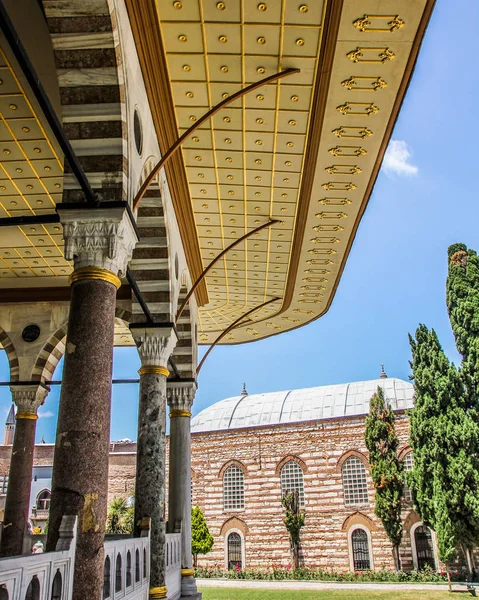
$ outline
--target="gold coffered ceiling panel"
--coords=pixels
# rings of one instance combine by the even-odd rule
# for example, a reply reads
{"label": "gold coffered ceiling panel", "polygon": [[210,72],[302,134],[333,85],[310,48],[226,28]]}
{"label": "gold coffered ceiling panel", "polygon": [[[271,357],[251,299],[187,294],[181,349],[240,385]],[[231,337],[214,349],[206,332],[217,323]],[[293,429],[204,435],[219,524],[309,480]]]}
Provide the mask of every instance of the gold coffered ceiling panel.
{"label": "gold coffered ceiling panel", "polygon": [[200,309],[200,343],[210,343],[243,314],[275,298],[279,299],[256,311],[222,340],[225,344],[251,341],[300,326],[323,314],[330,305],[399,110],[433,3],[426,0],[401,2],[347,0],[340,2],[277,0],[262,2],[247,0],[170,0],[157,3],[180,135],[212,107],[245,86],[291,67],[301,71],[258,89],[222,109],[189,137],[182,149],[187,172],[204,267],[236,239],[273,218],[281,222],[261,231],[228,252],[206,277],[210,303]]}
{"label": "gold coffered ceiling panel", "polygon": [[[0,218],[49,214],[55,213],[55,204],[61,201],[63,182],[63,166],[57,150],[47,135],[46,128],[26,94],[21,80],[17,75],[4,52],[0,48]],[[59,222],[44,224],[2,228],[0,240],[0,287],[65,285],[72,268],[63,255],[63,236]],[[28,277],[28,284],[23,280]]]}

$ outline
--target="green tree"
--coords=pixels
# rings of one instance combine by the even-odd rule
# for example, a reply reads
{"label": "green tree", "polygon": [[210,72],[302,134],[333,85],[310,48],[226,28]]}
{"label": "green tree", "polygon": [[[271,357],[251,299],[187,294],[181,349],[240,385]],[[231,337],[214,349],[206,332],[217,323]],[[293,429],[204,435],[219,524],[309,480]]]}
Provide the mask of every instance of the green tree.
{"label": "green tree", "polygon": [[130,534],[133,532],[134,516],[134,507],[130,499],[115,497],[111,502],[108,508],[107,516],[106,531],[107,534]]}
{"label": "green tree", "polygon": [[399,546],[402,538],[401,501],[404,490],[404,466],[397,454],[399,442],[396,432],[394,412],[386,399],[382,388],[378,386],[377,392],[371,397],[369,414],[365,424],[365,438],[366,446],[369,452],[369,460],[371,468],[371,474],[375,488],[375,513],[381,520],[392,545],[395,564],[397,570],[401,569],[399,551]]}
{"label": "green tree", "polygon": [[463,244],[452,244],[448,250],[448,274],[446,286],[446,300],[449,316],[457,347],[463,358],[461,371],[468,394],[469,403],[472,409],[477,410],[479,394],[479,258],[474,250],[470,250]]}
{"label": "green tree", "polygon": [[211,551],[214,543],[214,539],[210,532],[203,514],[201,510],[198,506],[192,507],[192,552],[194,560],[194,567],[197,567],[198,554],[204,555]]}
{"label": "green tree", "polygon": [[[437,534],[439,557],[447,565],[457,556],[457,549],[460,545],[470,559],[470,549],[479,542],[479,498],[477,494],[479,487],[479,430],[477,421],[470,412],[461,375],[453,364],[446,357],[434,330],[430,330],[421,324],[416,331],[415,339],[410,336],[412,355],[411,363],[415,390],[415,406],[410,412],[410,442],[413,450],[414,466],[408,477],[415,505],[424,522],[432,527]],[[468,560],[470,570],[472,563]]]}
{"label": "green tree", "polygon": [[290,540],[290,549],[293,565],[296,568],[300,567],[299,566],[300,533],[305,521],[305,516],[304,512],[300,510],[299,495],[298,491],[295,491],[284,494],[281,501],[286,513],[283,522],[289,534]]}

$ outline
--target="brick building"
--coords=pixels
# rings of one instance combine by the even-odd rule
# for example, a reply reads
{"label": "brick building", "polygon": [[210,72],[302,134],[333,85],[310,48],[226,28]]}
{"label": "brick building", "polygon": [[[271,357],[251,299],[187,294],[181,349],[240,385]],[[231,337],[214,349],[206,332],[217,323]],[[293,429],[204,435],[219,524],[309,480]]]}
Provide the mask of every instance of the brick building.
{"label": "brick building", "polygon": [[[282,491],[298,489],[306,517],[301,536],[301,552],[305,564],[344,570],[394,568],[391,546],[381,524],[374,514],[374,493],[364,440],[364,425],[370,399],[378,385],[382,386],[396,414],[396,426],[400,441],[400,455],[408,469],[413,464],[408,443],[409,428],[406,410],[413,405],[413,387],[410,383],[383,375],[378,380],[262,394],[248,395],[245,390],[241,395],[218,402],[199,413],[192,421],[192,502],[201,507],[215,541],[212,552],[198,561],[203,565],[248,566],[290,563],[288,535],[283,524]],[[403,509],[404,534],[401,549],[402,566],[406,570],[427,565],[438,566],[434,534],[423,525],[411,506],[410,495],[406,488]],[[134,493],[136,444],[128,439],[110,444],[109,500],[116,496],[128,496]],[[35,466],[52,465],[53,445],[36,445]],[[0,475],[8,472],[10,447],[0,446]],[[37,501],[31,497],[31,506]]]}

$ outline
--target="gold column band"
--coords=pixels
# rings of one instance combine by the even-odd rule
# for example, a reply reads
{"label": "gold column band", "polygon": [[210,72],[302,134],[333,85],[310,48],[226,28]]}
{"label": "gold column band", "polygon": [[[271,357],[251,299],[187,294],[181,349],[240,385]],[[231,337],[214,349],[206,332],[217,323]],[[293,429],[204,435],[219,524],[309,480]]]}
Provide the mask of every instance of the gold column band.
{"label": "gold column band", "polygon": [[159,599],[166,598],[167,594],[167,590],[166,586],[161,586],[163,587],[159,587],[151,588],[149,590],[149,598],[152,599]]}
{"label": "gold column band", "polygon": [[181,576],[184,577],[193,576],[194,574],[194,569],[190,568],[192,569],[187,568],[189,569],[181,569]]}
{"label": "gold column band", "polygon": [[170,376],[169,375],[169,370],[164,367],[152,365],[147,365],[143,367],[142,367],[138,370],[138,374],[140,375],[149,374],[156,374],[163,375],[166,377]]}
{"label": "gold column band", "polygon": [[17,412],[15,416],[15,419],[37,420],[38,419],[38,415],[32,412]]}
{"label": "gold column band", "polygon": [[77,281],[87,279],[101,280],[113,284],[117,289],[121,286],[121,282],[117,275],[111,271],[107,269],[91,266],[93,267],[82,267],[77,269],[70,275],[69,279],[70,285]]}
{"label": "gold column band", "polygon": [[191,417],[191,412],[187,410],[179,409],[172,409],[169,414],[170,418],[175,417]]}

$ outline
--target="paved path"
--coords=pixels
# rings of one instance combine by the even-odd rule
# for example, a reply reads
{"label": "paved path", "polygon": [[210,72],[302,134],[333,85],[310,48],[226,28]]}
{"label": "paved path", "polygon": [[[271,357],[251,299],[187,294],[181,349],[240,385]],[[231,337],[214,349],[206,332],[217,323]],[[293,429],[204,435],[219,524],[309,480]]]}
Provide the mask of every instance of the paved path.
{"label": "paved path", "polygon": [[[198,577],[197,582],[198,588],[214,587],[223,588],[240,588],[259,589],[264,588],[271,589],[312,590],[326,590],[330,589],[353,590],[386,590],[390,591],[421,590],[436,590],[447,591],[447,584],[423,584],[389,583],[361,583],[309,581],[273,581],[251,580],[217,579],[199,579]],[[454,591],[465,591],[465,585],[452,584]]]}

